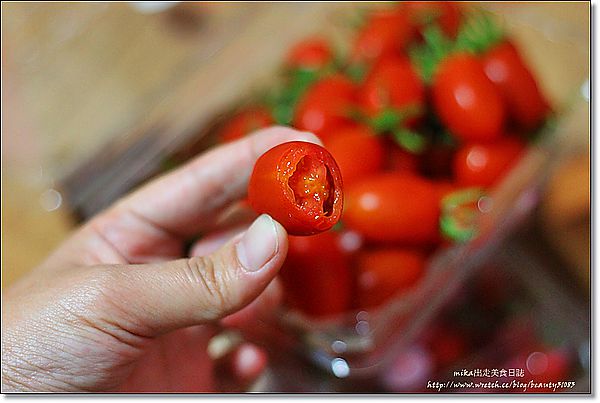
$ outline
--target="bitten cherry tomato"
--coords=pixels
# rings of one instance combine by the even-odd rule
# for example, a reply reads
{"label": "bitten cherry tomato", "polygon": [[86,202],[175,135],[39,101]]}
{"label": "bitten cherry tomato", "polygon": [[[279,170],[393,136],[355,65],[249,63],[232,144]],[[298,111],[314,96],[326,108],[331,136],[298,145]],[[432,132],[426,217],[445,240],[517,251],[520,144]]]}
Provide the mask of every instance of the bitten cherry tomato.
{"label": "bitten cherry tomato", "polygon": [[320,69],[332,61],[333,57],[332,51],[327,41],[321,38],[312,38],[306,39],[293,46],[287,56],[286,62],[288,66],[293,68],[314,69]]}
{"label": "bitten cherry tomato", "polygon": [[422,252],[410,249],[392,248],[382,248],[364,251],[357,257],[356,288],[356,298],[359,308],[367,308],[376,307],[386,302],[393,296],[414,286],[423,275],[425,268],[426,257]]}
{"label": "bitten cherry tomato", "polygon": [[253,107],[248,109],[241,111],[232,118],[220,131],[219,137],[222,142],[229,142],[243,137],[251,132],[274,124],[274,119],[266,108],[260,107]]}
{"label": "bitten cherry tomato", "polygon": [[280,272],[280,276],[284,289],[286,302],[291,306],[309,315],[320,317],[342,313],[350,308],[352,287],[352,276],[349,264],[348,255],[340,248],[336,233],[329,231],[312,236],[304,237],[289,236],[289,247],[286,260]]}
{"label": "bitten cherry tomato", "polygon": [[533,75],[524,62],[514,45],[510,42],[505,40],[488,51],[483,57],[484,68],[486,75],[497,87],[500,91],[506,104],[510,118],[522,129],[531,130],[540,125],[550,110],[548,102],[542,94]]}
{"label": "bitten cherry tomato", "polygon": [[484,71],[481,61],[474,56],[466,53],[459,53],[449,56],[441,62],[433,78],[432,93],[433,103],[441,121],[455,136],[464,141],[491,141],[498,138],[502,135],[505,121],[505,106],[501,94],[493,83],[489,80]]}
{"label": "bitten cherry tomato", "polygon": [[364,235],[369,241],[398,242],[408,244],[423,244],[434,243],[438,238],[438,223],[440,210],[439,197],[439,192],[433,183],[417,176],[405,173],[393,172],[379,174],[359,181],[348,186],[345,193],[346,201],[343,219],[344,223],[347,227]]}
{"label": "bitten cherry tomato", "polygon": [[424,114],[425,106],[425,86],[408,58],[403,56],[395,56],[383,59],[375,65],[366,78],[359,92],[359,101],[364,110],[370,115],[374,115],[386,109],[392,108],[402,112],[410,113],[408,123],[413,123]]}
{"label": "bitten cherry tomato", "polygon": [[350,117],[355,99],[355,86],[347,77],[340,75],[334,75],[320,80],[311,86],[299,101],[295,113],[293,125],[299,129],[309,131],[322,138],[327,135],[327,132],[342,125],[352,123]]}
{"label": "bitten cherry tomato", "polygon": [[414,28],[409,19],[408,13],[406,13],[399,7],[394,7],[389,9],[374,11],[359,32],[354,42],[351,57],[353,61],[360,62],[370,62],[374,61],[380,57],[386,55],[396,54],[405,48],[414,36],[415,32]]}
{"label": "bitten cherry tomato", "polygon": [[525,144],[516,138],[506,137],[492,143],[478,144],[470,144],[463,147],[456,153],[453,164],[455,179],[458,184],[464,186],[475,186],[488,187],[493,185],[504,176],[523,154],[526,148]]}
{"label": "bitten cherry tomato", "polygon": [[433,23],[437,23],[443,32],[451,38],[455,38],[459,30],[461,19],[461,12],[458,4],[450,1],[409,1],[401,3],[409,14],[411,22],[418,30],[421,34],[423,29],[428,24]]}
{"label": "bitten cherry tomato", "polygon": [[325,147],[330,151],[340,168],[343,180],[346,185],[366,176],[373,174],[381,170],[384,162],[385,151],[381,138],[374,133],[369,127],[360,125],[354,125],[341,128],[332,132],[325,143]]}
{"label": "bitten cherry tomato", "polygon": [[295,141],[281,144],[269,150],[258,159],[255,165],[249,182],[248,197],[251,206],[259,213],[268,213],[276,220],[292,235],[310,235],[328,230],[340,219],[343,205],[342,180],[339,168],[330,153],[319,145],[306,142]]}

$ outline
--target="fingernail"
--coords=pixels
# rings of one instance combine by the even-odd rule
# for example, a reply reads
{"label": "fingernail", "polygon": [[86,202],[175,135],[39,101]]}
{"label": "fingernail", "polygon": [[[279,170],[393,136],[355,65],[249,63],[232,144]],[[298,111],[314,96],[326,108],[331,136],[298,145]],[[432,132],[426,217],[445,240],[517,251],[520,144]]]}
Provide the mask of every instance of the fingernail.
{"label": "fingernail", "polygon": [[278,239],[275,224],[271,217],[267,214],[263,214],[255,220],[240,240],[236,247],[238,259],[245,269],[252,272],[260,270],[275,255],[278,250]]}

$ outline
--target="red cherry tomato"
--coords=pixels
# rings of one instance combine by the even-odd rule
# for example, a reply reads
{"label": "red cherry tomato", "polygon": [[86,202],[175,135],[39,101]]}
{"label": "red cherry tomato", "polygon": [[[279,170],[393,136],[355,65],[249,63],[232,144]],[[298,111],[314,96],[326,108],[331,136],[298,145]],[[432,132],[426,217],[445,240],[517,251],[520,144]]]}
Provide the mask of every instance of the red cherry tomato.
{"label": "red cherry tomato", "polygon": [[366,126],[358,125],[347,126],[331,132],[324,144],[333,156],[340,168],[344,184],[349,184],[361,178],[375,173],[381,170],[384,162],[385,150],[381,138],[376,135],[371,129]]}
{"label": "red cherry tomato", "polygon": [[274,124],[274,119],[266,108],[260,107],[253,107],[239,112],[221,129],[219,137],[222,142],[229,142],[243,137],[251,132]]}
{"label": "red cherry tomato", "polygon": [[475,56],[464,53],[457,53],[443,60],[433,78],[432,95],[434,107],[441,121],[455,136],[464,141],[491,141],[500,137],[503,131],[505,116],[505,106],[501,95],[497,88],[486,76],[481,62]]}
{"label": "red cherry tomato", "polygon": [[286,302],[291,306],[311,316],[320,317],[342,313],[349,309],[352,295],[352,277],[348,257],[340,247],[335,232],[328,231],[314,236],[302,237],[289,236],[289,246],[287,258],[279,274],[284,288]]}
{"label": "red cherry tomato", "polygon": [[417,172],[419,167],[419,158],[418,156],[403,149],[394,142],[387,139],[386,142],[386,161],[385,166],[388,171],[412,172]]}
{"label": "red cherry tomato", "polygon": [[443,32],[451,38],[455,38],[459,30],[461,19],[461,12],[458,3],[447,1],[408,1],[402,3],[406,11],[409,13],[411,22],[421,33],[424,27],[428,24],[433,23],[437,23]]}
{"label": "red cherry tomato", "polygon": [[356,286],[357,290],[356,297],[357,303],[360,308],[370,308],[379,306],[397,294],[407,290],[413,286],[422,278],[425,268],[426,257],[422,252],[410,249],[392,248],[384,248],[360,252],[357,259]]}
{"label": "red cherry tomato", "polygon": [[288,66],[293,68],[314,69],[320,69],[332,61],[333,57],[332,51],[327,41],[321,38],[316,37],[303,40],[292,47],[287,56],[286,62]]}
{"label": "red cherry tomato", "polygon": [[388,9],[375,11],[371,14],[363,27],[358,33],[353,45],[351,59],[357,62],[371,62],[385,55],[396,54],[405,48],[413,37],[415,33],[414,28],[410,22],[408,14],[398,7]]}
{"label": "red cherry tomato", "polygon": [[374,115],[388,108],[393,108],[401,111],[412,112],[408,123],[414,123],[423,115],[425,107],[425,86],[408,58],[403,56],[396,56],[383,59],[375,65],[366,78],[359,92],[359,103],[369,115]]}
{"label": "red cherry tomato", "polygon": [[521,128],[527,130],[534,129],[541,124],[550,110],[548,102],[542,94],[533,75],[524,62],[514,45],[508,41],[503,41],[486,53],[483,59],[485,74],[497,87],[501,93],[507,106],[510,118]]}
{"label": "red cherry tomato", "polygon": [[505,175],[519,159],[523,154],[526,147],[524,143],[515,138],[507,137],[492,143],[466,145],[457,152],[454,159],[454,173],[457,184],[464,186],[475,186],[488,187],[493,185]]}
{"label": "red cherry tomato", "polygon": [[346,202],[343,221],[347,227],[360,233],[370,241],[398,242],[408,244],[429,244],[435,242],[438,238],[438,223],[440,210],[439,197],[439,192],[433,183],[417,176],[405,173],[394,172],[380,174],[355,182],[346,188]]}
{"label": "red cherry tomato", "polygon": [[302,97],[297,106],[294,118],[293,125],[302,130],[309,131],[322,138],[327,135],[328,131],[345,124],[351,123],[350,115],[355,102],[355,86],[347,77],[340,75],[334,75],[329,77],[324,78],[312,85]]}
{"label": "red cherry tomato", "polygon": [[259,213],[268,213],[276,220],[292,235],[310,235],[329,230],[340,218],[343,204],[342,180],[339,168],[330,153],[319,145],[306,142],[294,141],[279,145],[266,152],[257,160],[249,182],[248,197],[251,206]]}

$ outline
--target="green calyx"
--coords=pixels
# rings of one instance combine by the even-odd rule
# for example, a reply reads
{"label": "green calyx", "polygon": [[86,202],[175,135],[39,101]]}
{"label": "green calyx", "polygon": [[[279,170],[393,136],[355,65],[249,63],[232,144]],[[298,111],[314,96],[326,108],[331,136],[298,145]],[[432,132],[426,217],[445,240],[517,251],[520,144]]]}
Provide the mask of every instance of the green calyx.
{"label": "green calyx", "polygon": [[477,54],[483,53],[498,43],[503,39],[504,34],[500,26],[497,24],[489,13],[482,11],[473,11],[462,25],[461,30],[458,32],[454,47],[456,51],[465,51]]}
{"label": "green calyx", "polygon": [[409,51],[409,55],[413,63],[417,68],[424,82],[430,84],[437,68],[442,60],[452,53],[464,51],[477,54],[481,54],[502,40],[504,36],[503,30],[494,20],[490,14],[484,11],[473,11],[465,15],[465,21],[462,23],[455,40],[450,39],[435,22],[427,25],[423,32],[424,43],[412,47]]}
{"label": "green calyx", "polygon": [[419,45],[413,46],[409,51],[409,56],[416,67],[422,79],[426,83],[430,83],[439,63],[449,54],[453,51],[453,42],[445,35],[438,25],[433,24],[426,27],[423,33],[424,43]]}
{"label": "green calyx", "polygon": [[450,240],[461,243],[467,242],[477,235],[476,220],[478,210],[475,206],[480,199],[486,195],[482,188],[467,188],[449,194],[444,197],[441,202],[440,229],[443,235]]}
{"label": "green calyx", "polygon": [[411,130],[405,128],[401,128],[393,132],[394,139],[400,147],[409,152],[413,154],[420,154],[426,149],[427,145],[427,141],[425,137],[421,134]]}
{"label": "green calyx", "polygon": [[414,154],[419,154],[424,151],[427,145],[427,140],[423,135],[407,128],[405,123],[409,119],[419,115],[422,109],[416,105],[411,105],[401,109],[391,108],[386,108],[373,117],[358,116],[357,119],[361,120],[367,124],[378,134],[391,134],[396,143],[402,148],[407,151]]}
{"label": "green calyx", "polygon": [[287,84],[277,93],[268,100],[275,120],[278,124],[287,125],[291,124],[296,106],[300,98],[305,92],[322,74],[320,71],[308,69],[295,69],[288,72],[289,80]]}

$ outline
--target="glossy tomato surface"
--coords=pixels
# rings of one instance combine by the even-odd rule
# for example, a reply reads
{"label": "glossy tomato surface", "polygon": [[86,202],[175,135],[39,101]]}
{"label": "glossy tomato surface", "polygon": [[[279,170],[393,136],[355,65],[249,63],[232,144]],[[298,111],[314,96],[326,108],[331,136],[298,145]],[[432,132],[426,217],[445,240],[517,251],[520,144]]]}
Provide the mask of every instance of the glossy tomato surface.
{"label": "glossy tomato surface", "polygon": [[274,124],[274,120],[269,111],[263,107],[253,107],[241,111],[234,116],[220,131],[219,138],[222,142],[228,142],[239,139],[254,131]]}
{"label": "glossy tomato surface", "polygon": [[333,57],[332,51],[328,43],[325,39],[317,37],[309,38],[299,42],[290,49],[286,59],[287,67],[309,69],[319,69],[325,66],[332,61]]}
{"label": "glossy tomato surface", "polygon": [[352,123],[351,115],[355,102],[355,95],[356,89],[354,83],[348,78],[339,74],[321,79],[310,87],[300,100],[297,106],[293,122],[294,126],[302,130],[309,131],[324,139],[327,135],[329,131],[346,124]]}
{"label": "glossy tomato surface", "polygon": [[425,254],[416,250],[400,248],[379,248],[361,252],[358,256],[357,261],[356,297],[358,306],[362,308],[368,308],[377,307],[386,302],[395,295],[407,290],[416,284],[422,277],[424,273],[426,260]]}
{"label": "glossy tomato surface", "polygon": [[474,144],[465,145],[456,154],[454,160],[454,172],[457,184],[464,186],[477,186],[488,187],[493,185],[499,181],[514,165],[524,153],[526,146],[522,141],[512,137],[506,137],[492,143]]}
{"label": "glossy tomato surface", "polygon": [[550,110],[549,104],[540,89],[532,73],[526,65],[515,46],[511,42],[506,40],[495,46],[485,54],[483,61],[486,75],[499,89],[507,106],[509,115],[517,127],[527,130],[533,130],[542,123]]}
{"label": "glossy tomato surface", "polygon": [[383,167],[385,155],[385,150],[382,142],[382,138],[375,134],[369,127],[362,125],[354,125],[341,128],[332,132],[325,143],[325,147],[330,151],[340,168],[343,180],[346,185],[366,176],[379,172]]}
{"label": "glossy tomato surface", "polygon": [[399,7],[390,7],[392,8],[374,11],[367,20],[363,27],[358,32],[353,45],[351,57],[353,61],[360,62],[372,62],[383,56],[397,54],[403,50],[414,36],[415,30],[413,26],[410,22],[409,15]]}
{"label": "glossy tomato surface", "polygon": [[343,221],[347,227],[365,236],[368,240],[409,244],[426,244],[435,242],[438,238],[438,224],[440,209],[439,192],[433,182],[411,174],[399,172],[379,174],[359,181],[346,187]]}
{"label": "glossy tomato surface", "polygon": [[500,137],[503,132],[506,113],[503,99],[497,88],[485,74],[482,63],[476,56],[465,53],[458,53],[449,56],[442,61],[433,77],[432,92],[433,103],[440,120],[450,131],[453,135],[463,141],[491,141]]}
{"label": "glossy tomato surface", "polygon": [[279,275],[282,281],[285,294],[284,298],[288,305],[310,316],[322,317],[341,313],[350,309],[352,286],[352,275],[349,264],[349,257],[340,246],[335,232],[329,231],[312,236],[304,237],[289,236],[289,242],[288,255]]}
{"label": "glossy tomato surface", "polygon": [[425,86],[408,58],[403,56],[393,56],[384,59],[377,63],[369,73],[360,89],[359,96],[359,102],[368,115],[374,115],[386,109],[395,109],[402,113],[410,113],[409,122],[414,122],[423,115],[425,108]]}
{"label": "glossy tomato surface", "polygon": [[290,235],[310,235],[328,230],[340,219],[343,206],[342,179],[340,170],[332,156],[325,148],[313,143],[295,141],[278,145],[265,153],[256,162],[249,182],[248,197],[251,206],[259,213],[267,213],[283,225]]}

